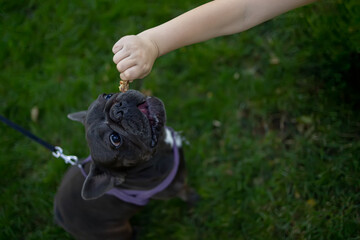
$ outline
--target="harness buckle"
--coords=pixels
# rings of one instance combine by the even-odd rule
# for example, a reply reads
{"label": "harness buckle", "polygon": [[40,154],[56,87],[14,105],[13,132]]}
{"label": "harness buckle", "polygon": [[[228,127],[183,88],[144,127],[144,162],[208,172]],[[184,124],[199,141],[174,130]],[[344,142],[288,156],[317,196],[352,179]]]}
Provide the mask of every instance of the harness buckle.
{"label": "harness buckle", "polygon": [[65,162],[66,163],[72,165],[78,165],[78,160],[77,156],[74,156],[70,155],[70,156],[63,154],[63,149],[61,147],[57,146],[55,146],[55,151],[52,152],[53,156],[57,158],[61,157]]}

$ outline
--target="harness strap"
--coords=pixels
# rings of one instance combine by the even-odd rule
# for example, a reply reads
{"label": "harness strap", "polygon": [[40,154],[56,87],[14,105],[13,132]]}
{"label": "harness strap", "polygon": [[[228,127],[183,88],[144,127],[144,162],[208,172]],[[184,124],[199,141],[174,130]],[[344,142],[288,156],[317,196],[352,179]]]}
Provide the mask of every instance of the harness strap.
{"label": "harness strap", "polygon": [[[171,183],[174,179],[178,170],[180,160],[178,146],[177,148],[174,130],[168,127],[171,133],[173,140],[173,144],[174,164],[172,169],[166,178],[158,185],[154,188],[149,190],[133,190],[117,188],[114,188],[108,191],[106,194],[112,195],[126,202],[141,206],[146,205],[151,197],[167,188]],[[79,165],[81,171],[84,176],[87,177],[87,175],[82,166],[83,164],[92,161],[90,156],[84,160],[81,165]]]}

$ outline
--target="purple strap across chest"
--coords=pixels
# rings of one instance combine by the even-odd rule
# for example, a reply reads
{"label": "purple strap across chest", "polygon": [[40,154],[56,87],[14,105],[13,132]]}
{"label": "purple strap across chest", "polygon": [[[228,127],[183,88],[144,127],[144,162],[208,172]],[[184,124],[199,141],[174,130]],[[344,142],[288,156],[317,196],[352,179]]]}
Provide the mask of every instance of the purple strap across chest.
{"label": "purple strap across chest", "polygon": [[[158,193],[162,191],[169,186],[174,179],[179,167],[179,153],[178,148],[176,144],[175,134],[173,130],[169,128],[173,139],[173,144],[174,164],[172,169],[166,178],[158,185],[154,188],[147,190],[133,190],[117,188],[114,188],[108,191],[106,194],[112,195],[126,202],[142,206],[146,205],[151,197]],[[81,163],[84,164],[88,162],[92,161],[90,156]],[[82,174],[86,177],[88,176],[82,167],[80,167]]]}

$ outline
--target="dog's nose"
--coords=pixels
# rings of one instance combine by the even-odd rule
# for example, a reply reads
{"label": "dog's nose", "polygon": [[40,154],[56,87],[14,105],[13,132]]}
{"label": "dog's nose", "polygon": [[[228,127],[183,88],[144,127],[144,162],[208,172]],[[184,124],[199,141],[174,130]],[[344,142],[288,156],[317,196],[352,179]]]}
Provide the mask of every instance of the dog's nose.
{"label": "dog's nose", "polygon": [[117,108],[122,109],[126,109],[126,110],[131,106],[128,101],[122,100],[124,101],[119,101],[119,102],[115,104]]}
{"label": "dog's nose", "polygon": [[113,120],[118,121],[122,120],[123,117],[128,113],[129,105],[127,101],[121,101],[113,105],[110,111],[110,116]]}

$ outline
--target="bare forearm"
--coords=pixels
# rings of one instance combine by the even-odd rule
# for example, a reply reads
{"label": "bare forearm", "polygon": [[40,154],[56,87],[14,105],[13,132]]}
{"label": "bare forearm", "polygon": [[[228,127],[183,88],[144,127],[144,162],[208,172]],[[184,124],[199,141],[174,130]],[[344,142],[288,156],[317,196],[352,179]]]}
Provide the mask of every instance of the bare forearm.
{"label": "bare forearm", "polygon": [[112,50],[114,54],[113,60],[116,65],[122,80],[132,80],[145,77],[150,72],[155,61],[158,57],[178,48],[192,44],[205,41],[212,38],[241,32],[292,9],[296,8],[316,0],[216,0],[202,5],[179,16],[161,25],[145,31],[137,35],[131,35],[125,36],[115,43]]}
{"label": "bare forearm", "polygon": [[[175,49],[195,43],[205,41],[212,38],[223,35],[220,30],[222,26],[226,25],[225,23],[230,21],[231,18],[229,14],[235,18],[235,16],[242,16],[243,7],[235,8],[232,4],[233,0],[228,1],[221,1],[223,3],[218,4],[219,1],[213,1],[200,6],[185,13],[163,24],[140,33],[139,36],[144,36],[154,41],[159,46],[159,55],[165,54]],[[232,7],[232,12],[227,10]],[[242,2],[242,0],[238,1],[235,2]]]}
{"label": "bare forearm", "polygon": [[316,0],[218,0],[207,3],[189,11],[163,24],[140,33],[138,36],[147,38],[154,42],[157,46],[159,51],[159,56],[181,47],[208,40],[209,39],[221,36],[228,35],[244,31],[274,17],[290,10],[315,1]]}

